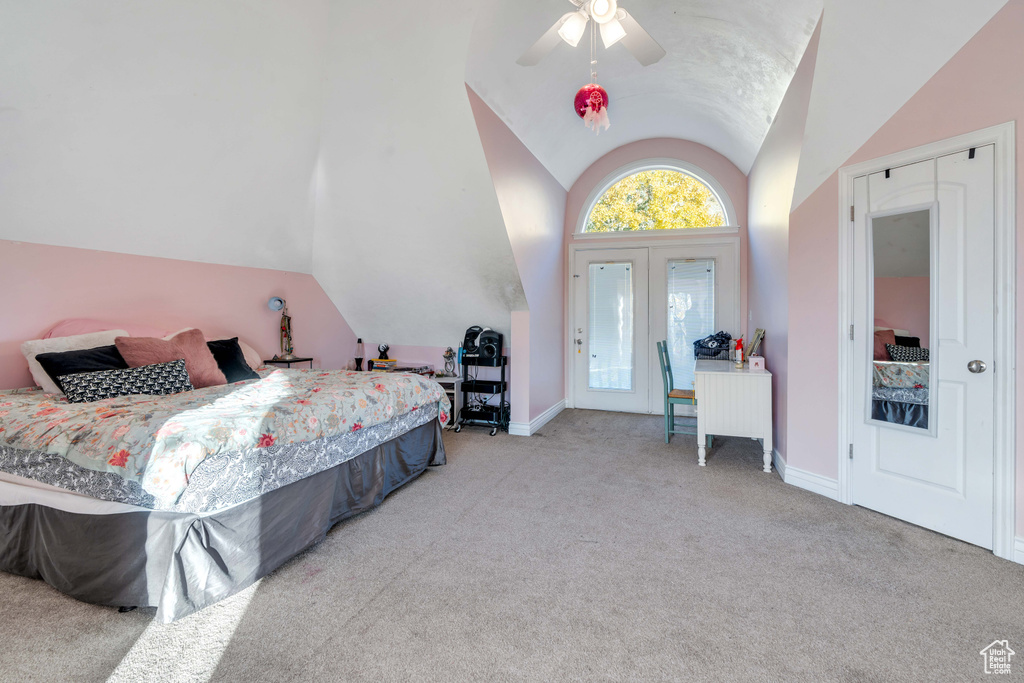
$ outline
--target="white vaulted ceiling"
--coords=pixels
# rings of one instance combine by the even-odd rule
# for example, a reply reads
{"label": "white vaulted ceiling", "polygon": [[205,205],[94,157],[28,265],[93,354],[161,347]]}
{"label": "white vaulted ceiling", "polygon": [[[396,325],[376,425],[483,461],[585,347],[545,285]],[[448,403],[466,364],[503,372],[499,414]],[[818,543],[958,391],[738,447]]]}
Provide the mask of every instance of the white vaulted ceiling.
{"label": "white vaulted ceiling", "polygon": [[623,0],[622,5],[669,53],[657,64],[643,68],[620,44],[605,50],[597,39],[598,81],[609,91],[611,128],[597,137],[583,126],[573,109],[574,93],[589,81],[589,32],[575,49],[563,43],[535,67],[521,67],[515,60],[560,16],[573,8],[566,0],[521,0],[519,2],[481,2],[470,45],[467,82],[567,189],[591,163],[613,149],[636,140],[661,137],[688,139],[705,145],[723,154],[745,173],[749,170],[822,11],[822,0],[777,0],[769,3],[750,0]]}

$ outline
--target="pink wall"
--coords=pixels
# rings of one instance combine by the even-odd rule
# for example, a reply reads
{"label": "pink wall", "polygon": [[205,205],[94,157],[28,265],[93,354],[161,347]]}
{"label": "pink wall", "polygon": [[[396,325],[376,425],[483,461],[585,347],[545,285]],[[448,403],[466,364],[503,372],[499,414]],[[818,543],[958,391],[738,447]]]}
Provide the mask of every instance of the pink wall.
{"label": "pink wall", "polygon": [[765,330],[765,338],[761,348],[773,381],[773,424],[775,448],[784,459],[787,451],[789,315],[788,308],[789,274],[789,223],[820,32],[820,23],[814,32],[748,177],[749,189],[748,227],[749,247],[748,289],[750,318],[748,329],[752,332],[759,327]]}
{"label": "pink wall", "polygon": [[[1024,43],[1021,39],[1021,28],[1024,24],[1024,0],[1012,0],[843,165],[851,164],[1013,120],[1018,121],[1017,146],[1017,341],[1024,340],[1024,277],[1020,276],[1024,262],[1024,138],[1019,128],[1024,112],[1024,71],[1017,66],[1024,63]],[[838,347],[836,309],[838,292],[837,255],[838,178],[835,173],[791,215],[790,248],[790,279],[802,284],[790,292],[791,338],[818,339],[825,349]],[[798,354],[791,351],[790,376],[790,413],[801,417],[790,425],[789,463],[827,477],[837,476],[837,409],[832,398],[838,395],[837,379],[834,373],[820,373],[813,364],[796,362]],[[1018,434],[1017,533],[1024,529],[1024,459]],[[1017,364],[1017,426],[1024,425],[1024,364]]]}
{"label": "pink wall", "polygon": [[596,186],[609,175],[628,164],[645,159],[666,158],[679,160],[698,166],[716,179],[723,187],[733,205],[740,226],[741,254],[740,261],[741,283],[740,291],[741,321],[747,321],[747,215],[747,177],[726,158],[706,146],[687,140],[656,138],[626,144],[606,154],[585,170],[568,191],[564,222],[566,253],[587,198]]}
{"label": "pink wall", "polygon": [[[564,318],[563,297],[564,281],[563,222],[566,200],[566,191],[490,108],[467,85],[467,90],[486,158],[529,308],[528,320],[520,316],[513,319],[513,334],[527,335],[529,343],[525,345],[518,339],[510,340],[519,368],[511,368],[518,380],[516,402],[512,403],[513,422],[528,422],[564,399]],[[522,391],[525,371],[528,367],[528,391]]]}
{"label": "pink wall", "polygon": [[38,338],[55,323],[65,318],[92,318],[111,322],[143,324],[172,331],[187,326],[199,327],[209,336],[239,336],[267,358],[279,351],[277,331],[280,314],[269,310],[266,302],[272,295],[286,298],[292,319],[296,355],[312,355],[318,368],[342,368],[352,356],[355,338],[350,328],[311,275],[284,271],[211,264],[0,240],[0,289],[7,299],[0,329],[0,389],[33,385],[19,346],[23,341]]}
{"label": "pink wall", "polygon": [[922,347],[928,348],[930,344],[929,335],[930,277],[894,277],[884,278],[875,278],[874,291],[874,314],[876,325],[896,328],[911,331],[911,336],[920,337]]}

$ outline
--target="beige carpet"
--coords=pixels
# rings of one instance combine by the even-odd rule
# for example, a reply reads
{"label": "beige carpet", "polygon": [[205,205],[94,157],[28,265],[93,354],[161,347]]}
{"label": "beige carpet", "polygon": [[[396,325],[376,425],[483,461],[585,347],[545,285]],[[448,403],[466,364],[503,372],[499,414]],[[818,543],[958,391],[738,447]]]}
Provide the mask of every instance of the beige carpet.
{"label": "beige carpet", "polygon": [[749,681],[958,681],[984,678],[980,650],[994,640],[1008,638],[1023,660],[1013,662],[1014,676],[1024,675],[1024,567],[997,559],[988,552],[859,508],[846,506],[781,483],[777,475],[760,472],[760,451],[749,439],[719,439],[705,469],[697,466],[692,437],[677,437],[666,447],[659,417],[567,410],[534,437],[489,436],[480,428],[446,435],[449,461],[388,498],[381,508],[336,527],[326,540],[240,595],[169,626],[152,623],[152,610],[125,614],[68,599],[42,583],[0,573],[0,679],[7,681],[199,680],[256,681],[698,680]]}

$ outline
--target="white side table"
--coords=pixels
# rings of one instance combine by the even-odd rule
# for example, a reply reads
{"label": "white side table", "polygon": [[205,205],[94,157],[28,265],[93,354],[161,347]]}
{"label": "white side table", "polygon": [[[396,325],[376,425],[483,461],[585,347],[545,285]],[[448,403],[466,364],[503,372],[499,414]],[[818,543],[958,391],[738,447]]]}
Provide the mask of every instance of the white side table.
{"label": "white side table", "polygon": [[457,424],[460,416],[462,404],[462,398],[461,385],[463,380],[462,377],[456,376],[454,377],[434,377],[433,379],[444,388],[452,407],[452,415],[449,423],[449,427]]}
{"label": "white side table", "polygon": [[697,439],[699,466],[706,466],[706,435],[753,437],[761,440],[763,452],[763,472],[771,472],[773,442],[772,437],[772,399],[771,372],[751,372],[746,364],[738,369],[732,361],[714,360],[697,360],[695,367],[695,393],[697,404]]}

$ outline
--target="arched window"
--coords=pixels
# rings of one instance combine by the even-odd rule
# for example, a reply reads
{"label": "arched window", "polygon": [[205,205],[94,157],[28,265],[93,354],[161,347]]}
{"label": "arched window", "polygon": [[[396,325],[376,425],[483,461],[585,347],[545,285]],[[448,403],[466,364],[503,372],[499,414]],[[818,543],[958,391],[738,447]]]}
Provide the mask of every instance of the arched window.
{"label": "arched window", "polygon": [[608,178],[592,192],[587,214],[580,227],[582,233],[597,233],[714,228],[732,226],[732,205],[716,181],[694,167],[686,168],[680,163],[666,164],[647,161],[622,169]]}

